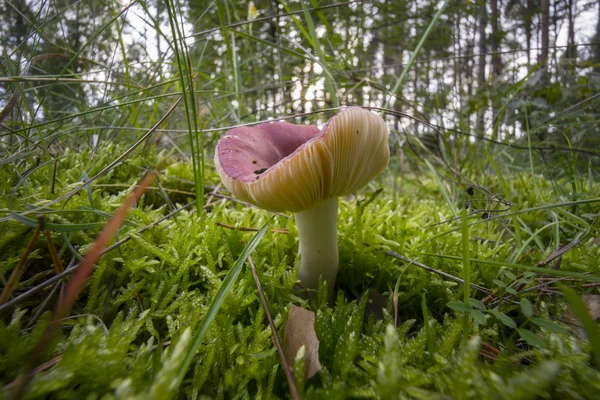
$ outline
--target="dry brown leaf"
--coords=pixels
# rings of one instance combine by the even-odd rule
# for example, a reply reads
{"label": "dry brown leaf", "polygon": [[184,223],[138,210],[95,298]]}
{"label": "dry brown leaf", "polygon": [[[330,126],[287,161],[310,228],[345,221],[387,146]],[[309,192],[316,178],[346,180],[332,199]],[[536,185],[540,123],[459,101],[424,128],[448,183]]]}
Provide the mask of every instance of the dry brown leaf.
{"label": "dry brown leaf", "polygon": [[284,333],[284,353],[287,363],[293,368],[294,363],[298,350],[305,345],[304,368],[304,374],[305,378],[310,378],[316,374],[321,368],[318,352],[319,346],[319,342],[314,329],[314,312],[303,309],[291,304]]}
{"label": "dry brown leaf", "polygon": [[[572,310],[568,305],[563,318],[566,322],[571,325],[571,329],[575,337],[581,340],[587,340],[587,333],[583,327],[583,323],[577,318],[575,314]],[[594,321],[597,322],[600,320],[600,294],[584,294],[581,296],[591,316]]]}

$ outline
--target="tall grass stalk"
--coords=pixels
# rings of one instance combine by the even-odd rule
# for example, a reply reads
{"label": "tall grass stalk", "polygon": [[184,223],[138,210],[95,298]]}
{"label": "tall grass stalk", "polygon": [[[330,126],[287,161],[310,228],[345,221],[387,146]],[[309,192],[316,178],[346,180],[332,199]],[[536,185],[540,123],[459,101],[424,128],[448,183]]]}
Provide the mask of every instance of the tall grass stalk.
{"label": "tall grass stalk", "polygon": [[185,360],[182,364],[177,375],[175,386],[178,387],[181,383],[197,352],[207,331],[217,314],[226,297],[232,289],[247,259],[258,245],[267,231],[269,223],[267,222],[252,238],[243,250],[234,266],[230,269],[220,286],[207,311],[204,315],[192,339],[192,342],[186,356]]}
{"label": "tall grass stalk", "polygon": [[[467,213],[467,208],[464,208],[462,214],[462,260],[463,278],[464,282],[463,287],[463,300],[466,306],[468,307],[470,303],[471,273],[471,260],[470,251],[469,228]],[[471,313],[465,313],[463,317],[463,337],[465,344],[468,339],[469,335],[469,329],[471,317]]]}
{"label": "tall grass stalk", "polygon": [[169,18],[170,25],[173,38],[173,50],[176,60],[186,113],[185,114],[188,130],[188,135],[191,152],[197,204],[197,212],[201,214],[204,195],[204,146],[203,133],[199,128],[198,119],[197,104],[195,92],[195,76],[192,67],[187,46],[184,35],[181,30],[178,15],[178,10],[172,0],[166,0],[165,3]]}
{"label": "tall grass stalk", "polygon": [[416,47],[412,53],[409,61],[402,71],[401,75],[396,81],[393,87],[389,92],[386,100],[384,104],[383,108],[388,108],[392,97],[396,95],[398,90],[401,86],[406,78],[412,66],[415,62],[424,44],[434,27],[446,8],[447,2],[445,1],[440,5],[439,9],[428,26],[426,30],[420,39]]}

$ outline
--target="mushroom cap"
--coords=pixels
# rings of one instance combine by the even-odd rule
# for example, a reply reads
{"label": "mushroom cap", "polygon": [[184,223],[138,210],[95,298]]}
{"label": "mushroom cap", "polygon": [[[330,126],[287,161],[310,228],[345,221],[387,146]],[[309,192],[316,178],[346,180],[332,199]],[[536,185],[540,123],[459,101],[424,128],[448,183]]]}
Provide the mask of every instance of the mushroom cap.
{"label": "mushroom cap", "polygon": [[350,107],[331,118],[321,131],[314,126],[289,124],[285,122],[264,123],[253,127],[241,127],[228,131],[217,144],[215,155],[215,165],[224,185],[236,197],[266,210],[299,212],[311,208],[320,202],[334,196],[345,196],[362,187],[384,170],[389,163],[388,130],[382,117],[357,107]]}

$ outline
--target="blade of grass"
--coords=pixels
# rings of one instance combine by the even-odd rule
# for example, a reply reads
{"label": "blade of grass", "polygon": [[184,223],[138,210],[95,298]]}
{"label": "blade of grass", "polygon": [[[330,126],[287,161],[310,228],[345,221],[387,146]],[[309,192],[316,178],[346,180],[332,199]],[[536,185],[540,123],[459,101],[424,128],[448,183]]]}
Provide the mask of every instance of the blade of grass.
{"label": "blade of grass", "polygon": [[529,243],[539,236],[541,232],[545,230],[554,226],[558,226],[561,221],[556,221],[547,224],[541,227],[531,234],[531,236],[522,243],[521,247],[516,248],[514,252],[508,257],[509,262],[516,263],[519,259],[525,250],[529,245]]}
{"label": "blade of grass", "polygon": [[[12,215],[8,217],[0,218],[0,222],[11,219],[41,211],[45,208],[68,198],[75,194],[92,182],[96,180],[105,174],[117,165],[150,136],[171,114],[180,102],[183,96],[176,101],[156,124],[138,140],[132,145],[122,154],[100,171],[89,179],[88,181],[63,195],[40,206],[22,212],[17,215],[15,210],[11,206],[11,211]],[[11,197],[15,191],[14,188]]]}
{"label": "blade of grass", "polygon": [[[553,276],[569,277],[592,282],[600,282],[600,276],[576,272],[559,270],[529,266],[507,262],[477,259],[473,259],[469,260],[473,263],[506,267],[512,269],[530,271]],[[460,261],[462,261],[462,257],[456,256],[432,253],[420,253],[424,256],[432,256],[449,259]]]}
{"label": "blade of grass", "polygon": [[[125,77],[127,85],[127,89],[130,93],[132,87],[131,83],[127,53],[123,39],[123,29],[119,22],[119,18],[115,18],[114,21],[118,39],[119,48],[123,59],[123,63],[125,70]],[[133,103],[131,110],[131,115],[130,120],[134,126],[139,127],[137,107]],[[113,16],[116,15],[116,10],[113,9]]]}
{"label": "blade of grass", "polygon": [[[580,200],[573,202],[569,202],[549,204],[505,213],[485,219],[478,219],[470,223],[469,226],[472,226],[492,221],[523,214],[544,210],[570,206],[574,204],[589,204],[600,203],[600,198],[593,198],[591,199]],[[460,230],[461,227],[450,229],[426,241],[422,244],[419,247],[439,238]]]}
{"label": "blade of grass", "polygon": [[182,364],[176,379],[177,379],[176,388],[180,385],[188,369],[192,362],[206,332],[216,316],[225,299],[231,290],[239,275],[247,259],[257,246],[264,236],[267,230],[269,222],[267,222],[252,238],[248,243],[240,255],[234,266],[232,267],[223,281],[217,293],[213,299],[196,332],[193,338],[185,360]]}
{"label": "blade of grass", "polygon": [[[189,56],[184,36],[179,28],[175,6],[172,1],[167,0],[165,3],[169,18],[173,39],[173,48],[179,73],[181,88],[186,111],[185,115],[188,129],[188,136],[190,145],[197,201],[198,203],[197,212],[201,213],[204,194],[203,159],[203,147],[202,132],[198,132],[198,122],[196,110],[196,98],[194,94],[194,77],[189,60]],[[195,136],[200,135],[200,140]]]}
{"label": "blade of grass", "polygon": [[389,108],[389,103],[393,95],[395,95],[398,90],[407,76],[409,71],[414,63],[423,45],[445,9],[447,4],[446,2],[442,3],[442,4],[430,23],[425,32],[421,38],[414,51],[413,51],[408,63],[403,70],[400,76],[397,80],[394,86],[388,95],[383,107],[384,108]]}
{"label": "blade of grass", "polygon": [[87,255],[81,265],[76,271],[66,288],[51,322],[47,327],[43,335],[33,351],[16,392],[15,398],[22,398],[32,377],[32,371],[40,362],[46,349],[51,342],[57,330],[62,319],[67,316],[70,310],[93,271],[95,263],[99,260],[105,247],[117,231],[121,223],[127,214],[130,207],[135,203],[139,201],[145,190],[154,180],[154,173],[149,173],[134,191],[117,210],[114,215],[101,232]]}
{"label": "blade of grass", "polygon": [[[510,190],[503,175],[501,171],[488,149],[484,149],[489,162],[496,173],[501,187],[503,191],[505,199],[510,199]],[[512,223],[516,241],[516,246],[520,247],[522,242],[521,235],[521,230],[517,221],[516,218],[511,218],[511,223]]]}
{"label": "blade of grass", "polygon": [[265,296],[254,264],[250,255],[249,254],[248,259],[249,265],[256,284],[260,299],[266,314],[272,333],[274,342],[280,357],[281,363],[282,363],[291,394],[293,399],[298,400],[300,399],[290,367],[286,360],[280,340]]}
{"label": "blade of grass", "polygon": [[458,218],[459,217],[457,212],[450,198],[450,196],[442,182],[440,177],[435,169],[432,165],[428,160],[425,160],[426,165],[428,166],[434,176],[435,179],[440,189],[440,190],[444,197],[453,214],[454,218]]}
{"label": "blade of grass", "polygon": [[[462,214],[462,231],[463,275],[464,285],[463,283],[464,298],[464,302],[467,307],[469,307],[470,301],[470,270],[471,272],[470,257],[469,228],[467,217],[467,209],[464,207]],[[470,313],[465,313],[463,321],[463,331],[465,344],[469,337],[469,331]]]}
{"label": "blade of grass", "polygon": [[[306,2],[301,2],[304,14],[305,19],[308,26],[310,36],[312,40],[311,41],[313,48],[317,54],[317,56],[321,62],[320,64],[325,68],[326,57],[324,53],[317,35],[313,20],[308,9]],[[327,89],[331,97],[331,102],[334,107],[338,107],[339,105],[335,83],[330,73],[326,73],[325,76]]]}

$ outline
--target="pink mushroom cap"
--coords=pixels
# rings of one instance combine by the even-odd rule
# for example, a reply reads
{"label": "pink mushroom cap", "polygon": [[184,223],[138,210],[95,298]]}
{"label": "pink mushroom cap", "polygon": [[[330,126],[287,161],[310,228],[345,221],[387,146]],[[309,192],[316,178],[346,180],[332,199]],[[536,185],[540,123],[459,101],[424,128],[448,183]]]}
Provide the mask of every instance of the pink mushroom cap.
{"label": "pink mushroom cap", "polygon": [[349,107],[330,119],[322,130],[310,125],[296,125],[284,122],[270,122],[251,127],[241,127],[230,130],[220,139],[215,152],[215,164],[223,183],[234,196],[266,210],[299,212],[308,209],[333,196],[344,196],[362,187],[386,168],[389,162],[388,129],[382,117],[357,107]]}

